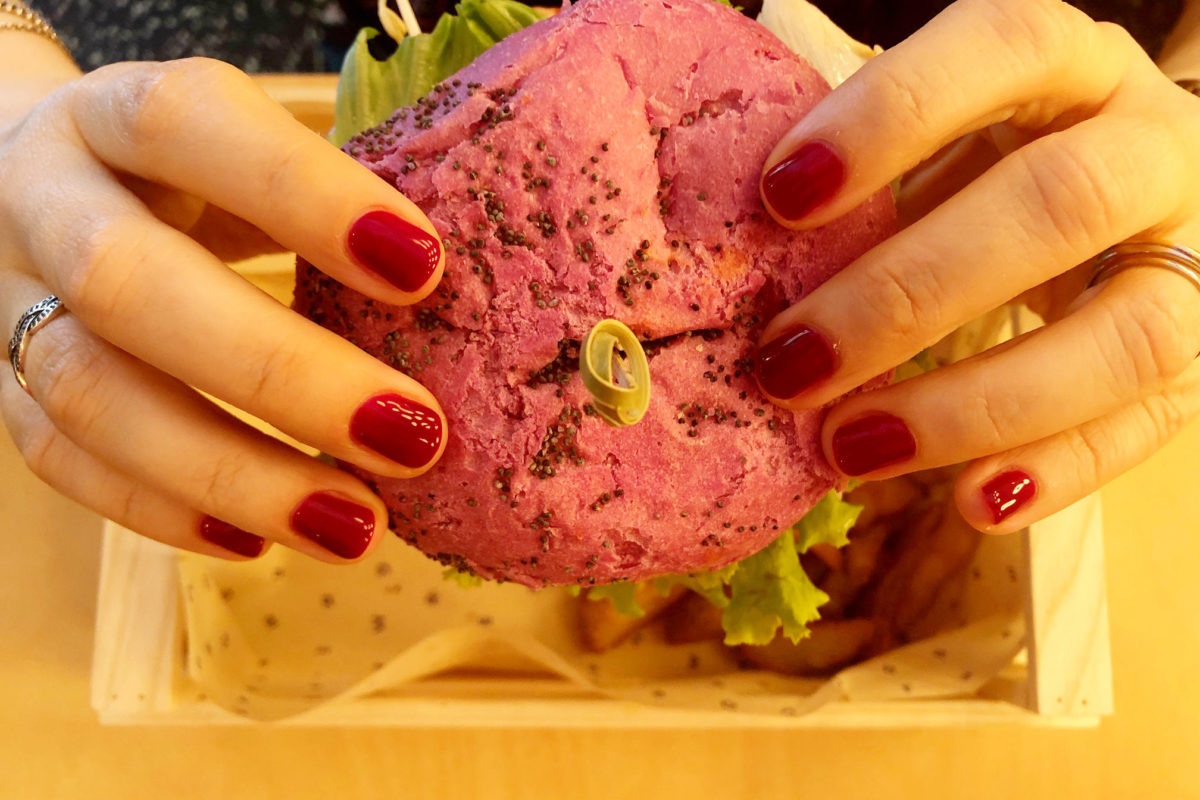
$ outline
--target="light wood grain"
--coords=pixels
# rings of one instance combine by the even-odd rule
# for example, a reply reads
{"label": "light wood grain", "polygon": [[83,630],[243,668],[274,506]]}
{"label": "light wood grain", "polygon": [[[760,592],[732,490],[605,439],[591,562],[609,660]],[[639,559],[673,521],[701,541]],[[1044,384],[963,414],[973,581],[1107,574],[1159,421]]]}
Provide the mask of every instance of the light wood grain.
{"label": "light wood grain", "polygon": [[949,729],[873,730],[633,730],[506,730],[501,720],[494,729],[389,730],[230,726],[101,728],[90,709],[88,689],[99,550],[99,520],[44,487],[24,469],[10,443],[0,438],[0,790],[0,797],[37,800],[198,798],[301,800],[336,797],[477,798],[571,797],[580,800],[603,800],[647,794],[711,798],[821,796],[855,798],[968,798],[982,800],[1089,798],[1200,798],[1196,720],[1200,718],[1200,631],[1200,583],[1194,579],[1200,552],[1195,520],[1195,475],[1200,472],[1200,425],[1193,425],[1150,462],[1114,482],[1103,494],[1117,712],[1094,730],[1041,729],[1009,724]]}

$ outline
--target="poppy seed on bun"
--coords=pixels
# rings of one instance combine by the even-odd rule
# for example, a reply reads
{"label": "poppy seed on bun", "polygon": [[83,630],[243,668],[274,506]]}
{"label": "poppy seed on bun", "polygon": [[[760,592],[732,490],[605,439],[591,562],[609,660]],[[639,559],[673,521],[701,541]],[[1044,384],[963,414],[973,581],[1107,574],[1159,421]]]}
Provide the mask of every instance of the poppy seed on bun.
{"label": "poppy seed on bun", "polygon": [[[712,0],[583,0],[561,13],[508,37],[421,100],[347,143],[344,149],[416,203],[437,227],[446,252],[445,276],[432,296],[412,307],[391,307],[369,299],[300,262],[296,309],[424,384],[439,398],[447,416],[447,446],[439,464],[415,480],[385,479],[357,470],[383,496],[394,532],[436,559],[483,577],[532,585],[601,583],[722,567],[762,549],[839,481],[819,452],[819,411],[790,412],[774,406],[759,392],[753,374],[754,346],[765,322],[895,230],[895,210],[886,188],[837,221],[811,232],[787,231],[768,216],[757,193],[761,165],[776,142],[830,90],[824,80],[763,27]],[[624,321],[645,343],[652,379],[651,407],[639,423],[617,429],[598,417],[577,372],[578,342],[605,317]]]}

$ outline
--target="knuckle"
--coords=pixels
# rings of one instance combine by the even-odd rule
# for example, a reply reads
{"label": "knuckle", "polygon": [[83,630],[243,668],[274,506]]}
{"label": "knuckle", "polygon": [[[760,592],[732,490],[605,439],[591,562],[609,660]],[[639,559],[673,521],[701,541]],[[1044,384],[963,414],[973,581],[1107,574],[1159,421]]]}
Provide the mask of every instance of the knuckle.
{"label": "knuckle", "polygon": [[13,432],[14,442],[25,463],[32,473],[45,483],[53,485],[58,474],[57,466],[60,462],[61,443],[62,435],[50,424],[43,422],[33,424]]}
{"label": "knuckle", "polygon": [[1013,56],[1025,65],[1044,62],[1049,58],[1056,58],[1068,50],[1084,28],[1082,21],[1092,22],[1087,17],[1060,0],[979,0],[981,15],[996,39],[1009,47]]}
{"label": "knuckle", "polygon": [[250,409],[259,409],[278,405],[279,398],[286,397],[304,361],[303,356],[287,343],[277,343],[265,356],[252,374],[254,379],[248,384],[246,402]]}
{"label": "knuckle", "polygon": [[1013,421],[1022,418],[1012,400],[1006,400],[1004,395],[984,390],[964,397],[965,417],[971,437],[980,441],[981,449],[992,451],[1013,445],[1011,439]]}
{"label": "knuckle", "polygon": [[1105,472],[1109,448],[1099,426],[1083,426],[1066,432],[1065,439],[1079,486],[1095,486],[1099,484],[1099,479]]}
{"label": "knuckle", "polygon": [[1095,25],[1097,34],[1103,42],[1106,52],[1119,53],[1128,57],[1146,57],[1146,52],[1124,26],[1108,21],[1097,21]]}
{"label": "knuckle", "polygon": [[65,302],[77,313],[95,318],[121,316],[132,291],[136,295],[137,282],[132,279],[138,266],[145,257],[147,232],[143,226],[130,217],[122,215],[99,215],[93,218],[77,220],[72,238],[65,244],[60,259],[59,291]]}
{"label": "knuckle", "polygon": [[1191,417],[1180,397],[1171,391],[1145,398],[1141,404],[1150,432],[1150,440],[1156,450],[1172,438],[1190,421]]}
{"label": "knuckle", "polygon": [[118,516],[114,517],[117,521],[134,525],[136,520],[143,518],[141,511],[144,498],[143,493],[136,485],[130,484],[119,489],[117,498],[113,505],[115,512]]}
{"label": "knuckle", "polygon": [[312,153],[307,139],[297,138],[274,151],[265,170],[266,180],[264,196],[277,197],[294,196],[298,186],[306,185],[307,180],[304,176],[311,171]]}
{"label": "knuckle", "polygon": [[1194,359],[1194,347],[1188,347],[1189,336],[1181,319],[1177,300],[1165,286],[1159,286],[1160,281],[1154,281],[1152,285],[1140,287],[1138,293],[1127,299],[1113,320],[1124,356],[1130,365],[1126,371],[1136,382],[1135,388],[1155,388],[1185,371]]}
{"label": "knuckle", "polygon": [[47,416],[64,429],[82,432],[90,430],[107,411],[111,401],[109,393],[102,389],[107,372],[106,361],[100,347],[86,335],[58,332],[52,337],[50,328],[42,333],[46,349],[38,358],[36,369],[30,377],[31,388]]}
{"label": "knuckle", "polygon": [[958,85],[954,80],[937,80],[937,76],[922,74],[898,61],[885,67],[882,63],[869,62],[864,67],[864,82],[862,90],[865,95],[862,108],[883,109],[901,135],[925,135],[941,126],[935,115],[939,105],[929,102],[931,97],[942,95]]}
{"label": "knuckle", "polygon": [[1027,216],[1032,222],[1029,228],[1039,240],[1037,244],[1063,248],[1073,252],[1089,252],[1095,249],[1092,244],[1111,239],[1111,232],[1126,227],[1123,211],[1129,208],[1127,181],[1093,150],[1063,142],[1064,135],[1051,137],[1049,144],[1032,153],[1017,151],[1026,177],[1026,191],[1021,194]]}
{"label": "knuckle", "polygon": [[241,452],[226,452],[209,462],[203,475],[193,484],[200,487],[198,505],[203,510],[211,511],[229,506],[229,498],[245,493],[237,490],[246,483],[246,471],[249,461]]}
{"label": "knuckle", "polygon": [[169,140],[174,132],[190,118],[199,98],[207,94],[226,95],[247,79],[241,71],[223,61],[201,57],[194,57],[164,63],[132,75],[128,93],[128,102],[131,107],[128,119],[128,135],[131,142],[138,145]]}
{"label": "knuckle", "polygon": [[863,274],[864,285],[861,296],[872,318],[880,321],[880,328],[901,341],[910,342],[924,339],[939,329],[939,311],[945,298],[934,269],[906,269],[893,259],[877,263]]}

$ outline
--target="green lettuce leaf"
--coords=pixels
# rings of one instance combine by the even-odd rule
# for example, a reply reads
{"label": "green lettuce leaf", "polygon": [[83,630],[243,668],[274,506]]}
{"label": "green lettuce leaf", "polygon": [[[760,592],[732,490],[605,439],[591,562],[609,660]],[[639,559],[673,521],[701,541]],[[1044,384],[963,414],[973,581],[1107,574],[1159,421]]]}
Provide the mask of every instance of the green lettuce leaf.
{"label": "green lettuce leaf", "polygon": [[589,600],[598,601],[606,598],[612,601],[617,611],[622,614],[630,617],[639,618],[645,615],[645,611],[635,597],[640,584],[626,581],[619,581],[610,584],[600,585],[590,588],[587,595]]}
{"label": "green lettuce leaf", "polygon": [[656,589],[665,596],[673,585],[680,584],[704,597],[711,603],[720,608],[728,607],[729,601],[726,589],[739,567],[739,562],[718,570],[688,574],[670,575],[654,579]]}
{"label": "green lettuce leaf", "polygon": [[[848,534],[864,507],[844,501],[837,491],[830,491],[798,522],[761,551],[729,566],[715,571],[661,576],[652,580],[655,589],[665,596],[674,585],[682,585],[700,594],[724,611],[722,619],[726,645],[771,643],[779,630],[795,643],[807,636],[809,623],[819,618],[818,608],[830,599],[805,575],[798,556],[817,543],[827,543],[839,547],[848,543]],[[588,589],[589,599],[610,598],[620,613],[640,618],[645,612],[635,599],[639,583],[618,582]]]}
{"label": "green lettuce leaf", "polygon": [[794,643],[809,635],[807,624],[819,618],[818,607],[828,601],[829,597],[812,583],[799,562],[794,529],[788,529],[765,549],[740,562],[730,582],[730,600],[722,616],[722,626],[726,633],[725,644],[768,644],[780,629]]}
{"label": "green lettuce leaf", "polygon": [[334,127],[329,138],[339,147],[357,133],[384,122],[397,108],[410,105],[424,96],[439,82],[452,75],[505,36],[539,21],[542,17],[530,7],[513,0],[463,0],[456,7],[456,15],[444,14],[432,32],[404,38],[389,58],[380,62],[370,54],[368,45],[380,32],[371,28],[361,30],[347,53],[340,74],[336,101]]}
{"label": "green lettuce leaf", "polygon": [[847,502],[835,491],[830,491],[798,522],[793,527],[795,538],[795,548],[798,553],[805,553],[813,544],[826,543],[838,547],[848,544],[848,534],[864,507]]}

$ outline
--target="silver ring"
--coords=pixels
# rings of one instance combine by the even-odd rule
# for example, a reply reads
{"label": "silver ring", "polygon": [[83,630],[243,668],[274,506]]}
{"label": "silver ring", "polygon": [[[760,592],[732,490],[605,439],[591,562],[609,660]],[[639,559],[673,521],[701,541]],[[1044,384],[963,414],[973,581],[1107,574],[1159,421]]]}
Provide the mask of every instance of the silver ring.
{"label": "silver ring", "polygon": [[8,345],[8,357],[19,385],[28,393],[30,392],[24,373],[26,351],[32,334],[64,310],[58,297],[52,294],[29,307],[19,318],[13,335]]}
{"label": "silver ring", "polygon": [[1094,267],[1088,284],[1089,288],[1107,280],[1117,272],[1130,267],[1150,266],[1168,269],[1186,279],[1200,291],[1200,254],[1188,247],[1155,242],[1126,242],[1109,247],[1092,260]]}

